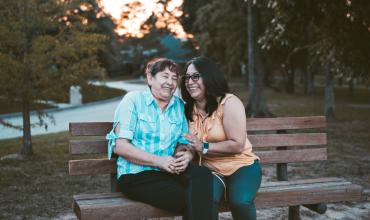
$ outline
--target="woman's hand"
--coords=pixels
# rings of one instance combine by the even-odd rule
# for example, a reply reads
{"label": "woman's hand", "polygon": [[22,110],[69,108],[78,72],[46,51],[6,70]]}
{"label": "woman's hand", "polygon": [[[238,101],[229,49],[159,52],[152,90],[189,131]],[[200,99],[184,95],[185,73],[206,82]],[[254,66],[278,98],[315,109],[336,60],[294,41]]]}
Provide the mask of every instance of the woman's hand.
{"label": "woman's hand", "polygon": [[158,161],[158,167],[163,170],[170,173],[176,173],[175,164],[175,158],[170,156],[163,156],[165,157],[160,157]]}
{"label": "woman's hand", "polygon": [[175,168],[175,173],[179,174],[180,173],[184,171],[186,171],[185,170],[190,162],[191,162],[193,158],[193,154],[192,152],[188,150],[183,150],[185,151],[180,151],[176,152],[175,157],[175,159],[173,165]]}
{"label": "woman's hand", "polygon": [[196,151],[202,153],[203,149],[203,142],[199,140],[199,138],[192,134],[187,134],[183,136],[190,142],[190,143],[186,146],[191,147]]}
{"label": "woman's hand", "polygon": [[175,155],[179,152],[181,151],[185,151],[190,149],[191,148],[186,145],[182,144],[178,144],[176,147],[176,149],[174,153],[174,157],[177,157]]}

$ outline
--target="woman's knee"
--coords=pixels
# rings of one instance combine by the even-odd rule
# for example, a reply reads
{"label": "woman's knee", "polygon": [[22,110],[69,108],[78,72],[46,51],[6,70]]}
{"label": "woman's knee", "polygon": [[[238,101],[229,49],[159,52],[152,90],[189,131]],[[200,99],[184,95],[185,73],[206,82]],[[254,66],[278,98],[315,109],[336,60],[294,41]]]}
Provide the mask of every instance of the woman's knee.
{"label": "woman's knee", "polygon": [[235,207],[244,208],[254,207],[254,198],[250,197],[240,197],[238,198],[229,198],[229,204],[231,207]]}

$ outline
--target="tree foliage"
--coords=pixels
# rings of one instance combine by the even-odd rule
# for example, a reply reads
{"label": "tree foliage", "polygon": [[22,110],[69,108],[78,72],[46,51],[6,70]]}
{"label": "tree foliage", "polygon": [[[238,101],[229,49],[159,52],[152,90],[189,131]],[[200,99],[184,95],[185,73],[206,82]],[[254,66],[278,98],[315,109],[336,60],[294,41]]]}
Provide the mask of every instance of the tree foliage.
{"label": "tree foliage", "polygon": [[344,78],[351,82],[356,77],[368,82],[369,77],[370,59],[370,17],[369,13],[370,9],[370,2],[365,0],[320,1],[316,0],[304,0],[300,1],[280,0],[268,0],[267,7],[273,12],[274,17],[266,28],[265,33],[260,39],[263,48],[274,51],[288,51],[285,55],[286,60],[283,64],[291,68],[290,62],[304,52],[307,54],[303,58],[308,72],[325,75],[325,101],[324,114],[330,117],[334,117],[334,88],[335,76],[339,78]]}
{"label": "tree foliage", "polygon": [[260,4],[250,2],[253,6],[254,15],[250,16],[249,10],[247,10],[247,3],[242,0],[214,0],[212,1],[201,1],[196,3],[191,1],[184,1],[184,15],[182,21],[186,28],[186,30],[191,32],[195,37],[195,41],[199,46],[201,54],[212,58],[221,64],[229,75],[240,75],[242,66],[248,63],[248,101],[246,104],[246,112],[249,117],[261,117],[272,116],[267,107],[263,90],[263,78],[267,70],[265,66],[265,60],[260,47],[257,42],[261,32],[265,18],[264,11],[259,9]]}
{"label": "tree foliage", "polygon": [[351,78],[357,76],[368,80],[370,64],[370,55],[368,51],[370,50],[370,2],[365,0],[348,0],[334,1],[304,0],[300,1],[282,0],[268,0],[267,7],[273,12],[274,16],[260,40],[264,48],[268,49],[275,48],[283,48],[288,49],[287,58],[294,56],[303,49],[309,49],[310,62],[307,65],[314,66],[322,66],[330,63],[331,69],[336,75]]}
{"label": "tree foliage", "polygon": [[240,74],[240,69],[241,63],[246,63],[246,58],[247,46],[246,42],[247,36],[247,19],[246,14],[247,10],[245,2],[242,0],[229,0],[197,1],[189,1],[184,1],[184,14],[182,20],[185,30],[193,34],[194,34],[196,43],[199,47],[201,54],[212,58],[222,64],[222,66],[226,67],[225,71],[229,74]]}
{"label": "tree foliage", "polygon": [[[86,85],[87,80],[102,73],[97,60],[97,53],[103,46],[106,36],[96,33],[96,27],[80,12],[89,9],[89,1],[55,0],[2,0],[0,4],[0,14],[1,18],[0,25],[0,93],[2,98],[10,102],[20,101],[23,106],[23,117],[24,140],[26,134],[28,140],[24,141],[29,149],[21,153],[32,154],[30,136],[29,105],[39,100],[46,100],[55,99],[68,91],[69,85]],[[38,111],[40,120],[38,124],[43,125],[48,124],[42,119],[45,115],[42,111]],[[3,125],[12,126],[4,120],[0,120]]]}
{"label": "tree foliage", "polygon": [[[266,68],[265,76],[270,75],[275,70],[285,73],[286,81],[291,83],[292,87],[287,86],[287,91],[294,92],[294,72],[301,71],[304,81],[304,90],[306,94],[313,93],[314,77],[317,73],[323,75],[332,82],[326,82],[327,94],[333,94],[325,98],[326,107],[325,112],[332,112],[334,100],[333,87],[335,78],[342,78],[352,82],[353,78],[363,79],[369,86],[370,52],[370,2],[366,0],[350,0],[330,1],[308,0],[297,1],[289,0],[262,0],[253,2],[258,13],[256,20],[257,31],[254,35],[258,43],[257,49],[261,47],[262,64],[255,69]],[[247,28],[246,21],[247,15],[246,2],[241,0],[213,0],[193,1],[189,0],[184,2],[184,13],[182,22],[186,30],[195,35],[195,42],[200,48],[200,53],[209,56],[226,66],[228,74],[239,73],[240,64],[247,62]]]}

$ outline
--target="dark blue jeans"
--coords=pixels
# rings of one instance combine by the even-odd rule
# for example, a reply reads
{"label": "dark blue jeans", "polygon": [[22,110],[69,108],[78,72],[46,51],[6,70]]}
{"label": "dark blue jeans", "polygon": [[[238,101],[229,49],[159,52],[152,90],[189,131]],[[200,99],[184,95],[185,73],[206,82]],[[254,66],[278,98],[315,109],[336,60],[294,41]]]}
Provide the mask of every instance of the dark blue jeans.
{"label": "dark blue jeans", "polygon": [[[226,192],[227,200],[229,204],[232,214],[234,220],[252,220],[256,219],[256,210],[254,202],[255,197],[261,183],[261,167],[258,160],[254,160],[256,161],[251,165],[242,167],[235,172],[230,176],[221,177],[226,185]],[[218,213],[218,209],[219,203],[224,197],[224,187],[222,182],[218,177],[214,176],[214,208],[215,212],[213,213]]]}

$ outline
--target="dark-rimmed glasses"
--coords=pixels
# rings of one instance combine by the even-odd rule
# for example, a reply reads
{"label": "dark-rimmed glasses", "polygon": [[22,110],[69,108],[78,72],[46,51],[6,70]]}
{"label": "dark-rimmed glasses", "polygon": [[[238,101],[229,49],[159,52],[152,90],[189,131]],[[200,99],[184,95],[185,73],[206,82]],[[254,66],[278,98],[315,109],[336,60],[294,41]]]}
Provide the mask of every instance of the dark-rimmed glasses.
{"label": "dark-rimmed glasses", "polygon": [[199,79],[201,75],[199,74],[201,73],[195,73],[191,75],[184,75],[184,77],[183,77],[186,83],[187,82],[191,79],[189,78],[191,78],[193,82],[197,82]]}

